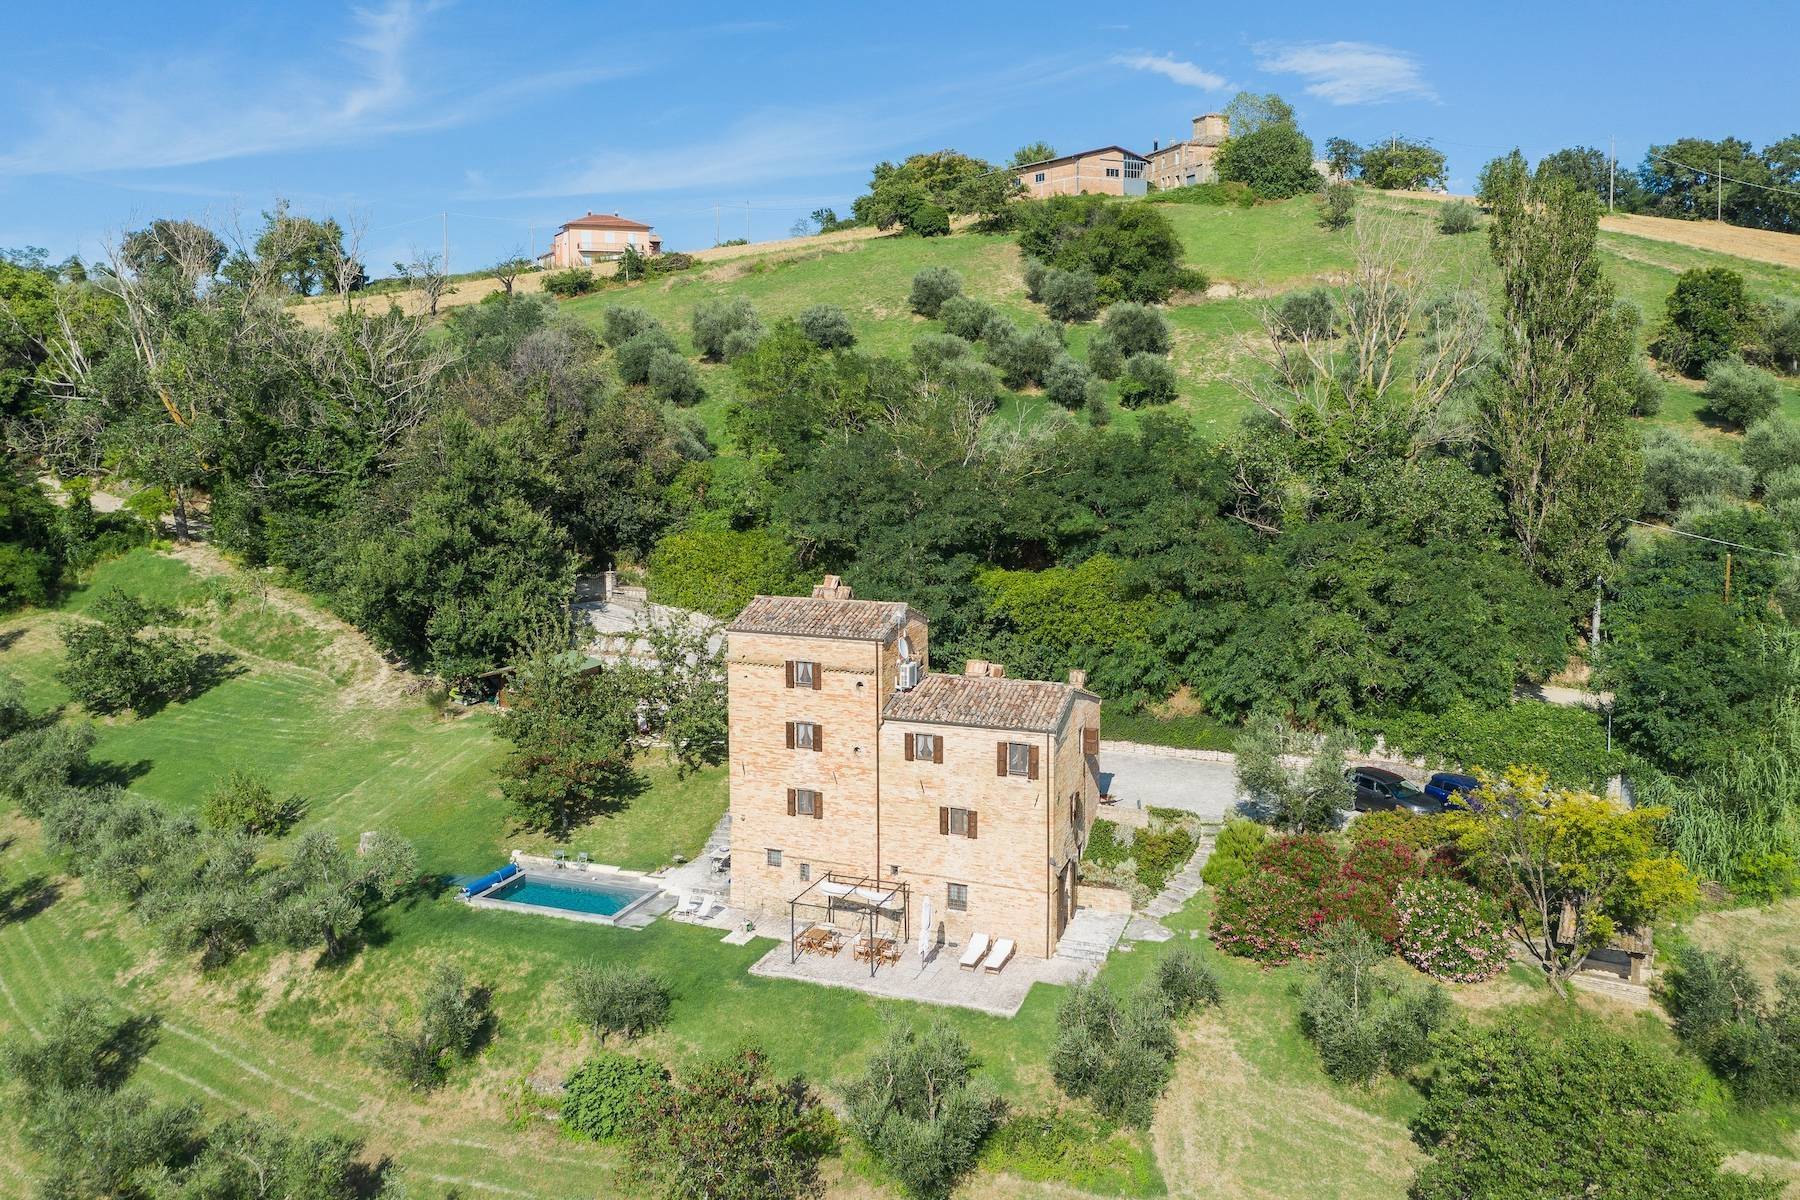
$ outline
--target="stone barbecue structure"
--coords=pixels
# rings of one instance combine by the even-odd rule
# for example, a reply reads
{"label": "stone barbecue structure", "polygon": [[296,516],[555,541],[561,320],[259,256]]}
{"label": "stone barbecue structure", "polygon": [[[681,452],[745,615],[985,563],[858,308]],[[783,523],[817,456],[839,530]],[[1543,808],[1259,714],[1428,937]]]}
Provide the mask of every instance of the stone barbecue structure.
{"label": "stone barbecue structure", "polygon": [[730,737],[731,905],[787,922],[797,896],[818,897],[818,884],[883,897],[891,932],[917,943],[925,900],[930,900],[932,936],[952,946],[977,932],[1014,941],[1020,957],[1049,958],[1075,909],[1078,862],[1099,802],[1100,701],[1077,670],[1063,683],[1007,678],[1001,665],[972,660],[961,675],[930,673],[928,620],[904,603],[858,599],[832,575],[808,597],[755,597],[726,629]]}

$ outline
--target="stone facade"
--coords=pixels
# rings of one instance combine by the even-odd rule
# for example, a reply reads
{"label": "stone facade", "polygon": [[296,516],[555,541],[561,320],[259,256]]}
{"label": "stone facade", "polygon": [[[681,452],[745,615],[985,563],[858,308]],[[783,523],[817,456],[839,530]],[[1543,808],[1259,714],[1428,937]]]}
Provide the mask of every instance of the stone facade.
{"label": "stone facade", "polygon": [[[1098,805],[1099,702],[1076,672],[1070,685],[1009,680],[989,664],[971,664],[980,674],[947,680],[926,676],[902,720],[884,712],[901,692],[902,643],[922,669],[929,663],[926,619],[902,605],[879,605],[836,615],[824,606],[814,614],[783,600],[783,618],[833,633],[783,632],[760,597],[728,630],[732,876],[732,905],[786,922],[790,900],[829,873],[908,888],[908,937],[917,940],[919,905],[929,895],[939,937],[960,945],[975,931],[1013,939],[1021,956],[1048,957],[1075,904],[1076,867]],[[815,604],[864,606],[828,577]],[[936,713],[916,701],[937,693],[955,698]],[[1000,714],[970,724],[968,711]],[[791,736],[793,722],[815,727]],[[812,673],[789,663],[817,664]],[[1009,757],[1009,743],[1027,748]]]}
{"label": "stone facade", "polygon": [[1160,191],[1196,184],[1217,182],[1217,150],[1230,134],[1228,122],[1224,114],[1212,113],[1193,118],[1193,129],[1191,138],[1153,149],[1148,160],[1147,177]]}

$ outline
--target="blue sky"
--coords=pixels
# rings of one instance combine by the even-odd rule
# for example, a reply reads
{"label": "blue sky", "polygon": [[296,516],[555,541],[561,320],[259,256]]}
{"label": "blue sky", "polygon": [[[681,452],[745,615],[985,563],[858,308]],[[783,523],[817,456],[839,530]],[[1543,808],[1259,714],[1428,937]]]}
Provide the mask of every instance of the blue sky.
{"label": "blue sky", "polygon": [[277,195],[302,212],[357,220],[374,274],[416,250],[437,251],[448,211],[452,268],[468,270],[545,239],[554,225],[591,209],[653,222],[673,249],[711,245],[718,203],[723,237],[773,238],[820,204],[846,211],[876,160],[947,146],[996,160],[1039,137],[1066,151],[1115,142],[1141,150],[1184,134],[1191,116],[1222,106],[1238,88],[1282,92],[1313,139],[1428,136],[1449,154],[1453,189],[1465,190],[1485,160],[1516,144],[1532,155],[1617,135],[1620,160],[1634,164],[1651,141],[1735,133],[1759,144],[1800,130],[1791,53],[1791,4],[1419,3],[1160,4],[648,5],[371,0],[367,5],[163,2],[14,5],[7,19],[8,69],[0,78],[0,244],[93,256],[108,236],[160,216],[186,216],[251,231]]}

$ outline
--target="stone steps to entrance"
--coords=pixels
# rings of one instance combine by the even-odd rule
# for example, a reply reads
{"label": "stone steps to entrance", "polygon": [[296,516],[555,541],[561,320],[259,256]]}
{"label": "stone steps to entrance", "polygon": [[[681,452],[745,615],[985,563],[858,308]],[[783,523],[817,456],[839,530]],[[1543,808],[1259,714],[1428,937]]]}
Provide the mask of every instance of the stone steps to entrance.
{"label": "stone steps to entrance", "polygon": [[1055,957],[1073,961],[1098,965],[1103,962],[1119,940],[1131,918],[1130,913],[1107,913],[1089,908],[1078,909],[1065,928],[1057,944]]}
{"label": "stone steps to entrance", "polygon": [[1204,830],[1193,854],[1183,868],[1168,880],[1164,888],[1143,910],[1147,915],[1159,920],[1178,912],[1203,886],[1201,873],[1214,847],[1214,837],[1212,828]]}

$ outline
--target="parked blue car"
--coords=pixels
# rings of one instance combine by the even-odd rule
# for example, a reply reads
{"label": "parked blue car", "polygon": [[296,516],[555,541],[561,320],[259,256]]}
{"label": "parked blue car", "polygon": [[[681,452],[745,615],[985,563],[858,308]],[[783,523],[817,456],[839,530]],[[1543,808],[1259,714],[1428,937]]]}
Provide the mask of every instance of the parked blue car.
{"label": "parked blue car", "polygon": [[1480,782],[1472,776],[1447,772],[1433,774],[1422,789],[1425,793],[1439,800],[1447,807],[1470,808],[1468,796],[1480,787]]}

